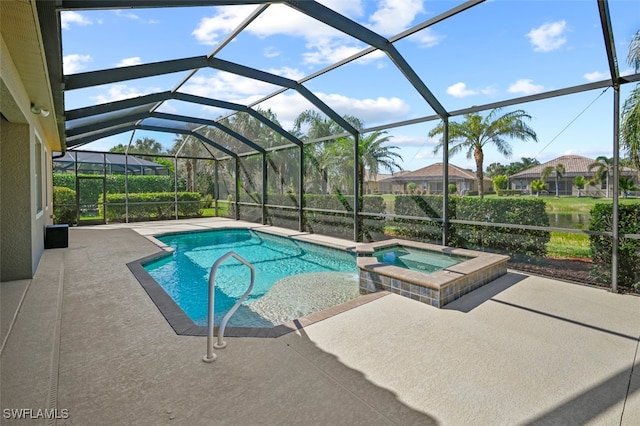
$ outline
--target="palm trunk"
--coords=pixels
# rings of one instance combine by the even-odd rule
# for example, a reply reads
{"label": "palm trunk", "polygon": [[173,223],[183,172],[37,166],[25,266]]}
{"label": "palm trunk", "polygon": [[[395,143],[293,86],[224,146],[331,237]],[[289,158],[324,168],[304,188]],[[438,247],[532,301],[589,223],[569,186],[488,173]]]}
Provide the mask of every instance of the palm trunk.
{"label": "palm trunk", "polygon": [[476,149],[474,153],[474,157],[476,164],[476,175],[477,179],[479,199],[483,199],[484,195],[483,178],[484,177],[483,170],[483,151],[480,149]]}

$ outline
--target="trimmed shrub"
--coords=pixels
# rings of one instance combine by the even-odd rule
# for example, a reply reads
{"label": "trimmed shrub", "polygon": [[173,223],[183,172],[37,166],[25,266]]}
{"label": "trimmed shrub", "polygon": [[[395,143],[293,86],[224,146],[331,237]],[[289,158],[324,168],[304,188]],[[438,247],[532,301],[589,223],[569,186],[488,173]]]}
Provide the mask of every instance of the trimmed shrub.
{"label": "trimmed shrub", "polygon": [[[619,241],[618,256],[618,285],[640,290],[640,240],[620,237]],[[590,247],[595,268],[593,272],[604,280],[611,281],[612,252],[613,237],[590,235]],[[640,234],[640,203],[630,205],[619,205],[619,234]],[[596,204],[591,211],[591,217],[589,227],[590,231],[610,232],[612,228],[613,210],[613,204]]]}
{"label": "trimmed shrub", "polygon": [[[394,204],[394,211],[396,215],[405,216],[427,217],[435,219],[442,219],[442,212],[443,196],[438,196],[400,195],[395,197]],[[435,243],[442,239],[442,223],[437,221],[405,219],[395,219],[390,223],[395,229],[395,234],[400,237]],[[451,201],[456,197],[450,197],[450,208],[452,205]]]}
{"label": "trimmed shrub", "polygon": [[[500,223],[516,225],[549,226],[549,219],[545,211],[545,203],[541,200],[513,199],[481,199],[464,197],[449,197],[449,220],[455,219],[480,222]],[[528,230],[524,229],[462,224],[449,224],[449,245],[458,247],[514,253],[541,255],[546,253],[546,244],[550,239],[550,233],[546,231]],[[397,236],[431,242],[440,242],[442,238],[442,218],[443,196],[396,196],[394,209],[397,216],[417,216],[433,218],[433,221],[415,219],[396,219],[393,223]]]}
{"label": "trimmed shrub", "polygon": [[[461,247],[494,250],[509,254],[516,253],[539,256],[546,254],[546,245],[550,239],[550,232],[517,228],[505,228],[489,226],[453,224],[451,228],[450,244]],[[541,200],[515,199],[495,199],[457,198],[453,203],[452,209],[456,219],[501,224],[538,226],[549,227],[549,218],[545,211],[545,202]]]}
{"label": "trimmed shrub", "polygon": [[53,186],[53,206],[54,224],[75,224],[77,221],[76,198],[76,192],[72,188]]}
{"label": "trimmed shrub", "polygon": [[[157,192],[155,193],[130,193],[128,196],[128,211],[129,221],[137,221],[170,219],[174,217],[175,213],[175,194],[172,192]],[[201,194],[193,192],[180,192],[177,194],[178,202],[178,216],[182,218],[197,217],[202,216],[202,198]],[[125,221],[126,215],[126,194],[107,194],[106,220],[112,222],[120,222]],[[100,214],[104,214],[102,200],[102,195],[98,199]]]}
{"label": "trimmed shrub", "polygon": [[[174,192],[174,177],[165,175],[128,175],[128,193],[149,193]],[[101,179],[83,181],[82,198],[85,200],[93,200],[98,201],[98,197],[102,194],[103,189]],[[114,175],[106,175],[106,187],[107,193],[118,194],[125,194],[125,175]],[[53,182],[54,186],[66,187],[76,190],[76,181],[75,174],[53,173]],[[100,175],[85,175],[79,174],[78,178],[87,177],[95,178]],[[184,191],[184,182],[179,182],[178,191]]]}

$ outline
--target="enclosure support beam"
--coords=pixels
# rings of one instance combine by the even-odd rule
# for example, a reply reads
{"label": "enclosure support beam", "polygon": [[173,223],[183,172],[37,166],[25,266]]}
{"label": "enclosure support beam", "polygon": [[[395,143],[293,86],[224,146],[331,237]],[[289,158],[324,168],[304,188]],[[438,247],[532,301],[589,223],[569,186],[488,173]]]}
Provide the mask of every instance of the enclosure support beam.
{"label": "enclosure support beam", "polygon": [[177,194],[178,186],[178,158],[176,153],[176,157],[174,159],[174,191],[175,213],[175,218],[178,219],[178,198]]}
{"label": "enclosure support beam", "polygon": [[617,294],[619,251],[620,240],[619,231],[619,123],[620,95],[620,87],[617,85],[614,86],[613,121],[613,185],[612,240],[612,274],[611,291]]}
{"label": "enclosure support beam", "polygon": [[359,213],[360,213],[359,192],[360,183],[359,174],[360,163],[359,152],[359,136],[356,132],[354,135],[354,171],[353,169],[354,177],[354,199],[353,203],[354,219],[354,241],[359,243],[360,239],[360,228],[359,224],[360,220]]}
{"label": "enclosure support beam", "polygon": [[444,246],[448,245],[449,241],[449,193],[448,189],[449,179],[449,173],[448,169],[449,161],[449,122],[447,117],[443,117],[443,122],[443,190],[444,194],[443,199],[442,236],[442,242]]}
{"label": "enclosure support beam", "polygon": [[261,198],[262,198],[261,202],[262,212],[262,224],[266,226],[267,220],[267,210],[266,206],[267,198],[267,155],[264,151],[261,156],[262,162],[262,194]]}
{"label": "enclosure support beam", "polygon": [[217,217],[219,216],[218,212],[218,208],[219,186],[219,173],[218,175],[219,160],[215,159],[217,160],[214,160],[214,183],[215,181],[214,188],[214,216]]}
{"label": "enclosure support beam", "polygon": [[299,177],[299,191],[298,196],[299,200],[298,211],[298,220],[299,224],[298,228],[299,232],[304,232],[304,169],[304,147],[299,145],[299,156],[300,154],[299,163],[299,171],[298,169]]}
{"label": "enclosure support beam", "polygon": [[235,195],[234,200],[235,204],[234,215],[235,220],[239,220],[240,216],[239,215],[239,194],[240,190],[239,171],[239,161],[240,161],[238,157],[235,157]]}

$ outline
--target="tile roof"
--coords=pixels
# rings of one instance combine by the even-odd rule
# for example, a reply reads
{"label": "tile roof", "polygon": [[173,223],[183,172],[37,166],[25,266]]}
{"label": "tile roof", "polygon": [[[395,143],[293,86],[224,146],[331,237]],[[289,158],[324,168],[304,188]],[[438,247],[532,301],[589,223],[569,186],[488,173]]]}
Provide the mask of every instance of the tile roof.
{"label": "tile roof", "polygon": [[[401,174],[397,173],[392,177],[385,179],[386,180],[400,180],[404,181],[409,180],[428,180],[442,178],[443,174],[443,163],[439,162],[414,171],[405,172]],[[459,167],[449,163],[448,168],[450,178],[459,179],[475,180],[476,178],[475,172],[465,169]],[[491,179],[485,178],[486,182]]]}
{"label": "tile roof", "polygon": [[[549,161],[524,170],[510,176],[510,178],[540,178],[543,169],[549,166],[554,167],[561,163],[565,169],[564,177],[573,177],[582,175],[586,177],[594,174],[595,170],[589,171],[589,165],[595,162],[595,159],[577,155],[564,155]],[[633,170],[625,167],[621,168],[624,174],[629,174],[629,172],[633,172]]]}

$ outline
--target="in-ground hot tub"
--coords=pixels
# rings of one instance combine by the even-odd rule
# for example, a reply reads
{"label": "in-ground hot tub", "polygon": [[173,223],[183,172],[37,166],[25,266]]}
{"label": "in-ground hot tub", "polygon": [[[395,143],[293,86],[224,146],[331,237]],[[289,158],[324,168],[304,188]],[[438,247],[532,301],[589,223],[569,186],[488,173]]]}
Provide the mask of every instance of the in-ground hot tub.
{"label": "in-ground hot tub", "polygon": [[357,249],[360,293],[365,294],[386,290],[439,308],[507,273],[506,266],[509,256],[397,239],[362,245]]}

